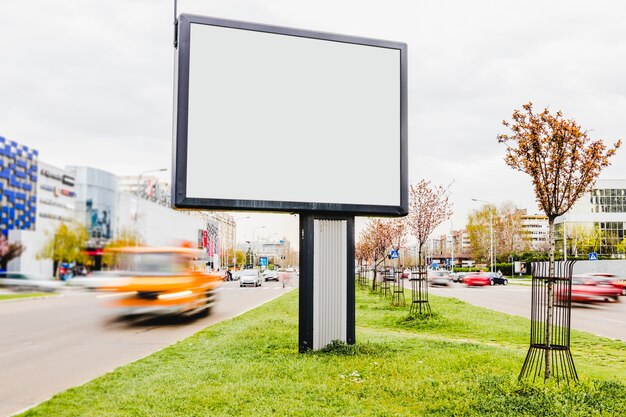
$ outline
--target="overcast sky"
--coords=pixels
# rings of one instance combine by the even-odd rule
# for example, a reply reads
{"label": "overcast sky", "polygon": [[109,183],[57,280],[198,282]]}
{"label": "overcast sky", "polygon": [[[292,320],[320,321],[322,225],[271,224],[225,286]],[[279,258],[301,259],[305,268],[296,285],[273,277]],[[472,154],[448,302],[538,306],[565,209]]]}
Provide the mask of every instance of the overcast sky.
{"label": "overcast sky", "polygon": [[[509,202],[538,213],[529,177],[506,167],[503,161],[504,145],[497,144],[496,135],[505,131],[500,122],[525,103],[532,100],[537,108],[560,110],[609,144],[626,137],[626,2],[616,1],[460,1],[224,0],[179,1],[179,12],[405,42],[408,46],[410,180],[414,183],[424,178],[449,187],[455,214],[443,229],[464,227],[469,211],[478,207],[472,197],[500,204]],[[173,0],[104,0],[8,1],[0,2],[0,135],[39,150],[41,160],[59,166],[88,165],[122,175],[136,174],[151,169],[171,167],[173,59]],[[239,238],[250,240],[255,227],[257,236],[285,235],[294,242],[297,238],[297,222],[294,216],[265,215],[239,221]],[[601,178],[626,178],[626,149],[621,149]]]}

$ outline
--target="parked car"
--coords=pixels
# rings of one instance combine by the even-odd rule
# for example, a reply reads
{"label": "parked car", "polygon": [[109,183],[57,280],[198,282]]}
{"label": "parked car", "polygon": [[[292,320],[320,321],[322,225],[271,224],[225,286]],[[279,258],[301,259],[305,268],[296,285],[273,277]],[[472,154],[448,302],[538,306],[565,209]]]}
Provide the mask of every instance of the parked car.
{"label": "parked car", "polygon": [[240,272],[240,276],[239,281],[240,283],[240,287],[246,286],[248,285],[261,286],[263,281],[257,269],[245,269]]}
{"label": "parked car", "polygon": [[462,283],[464,278],[464,277],[468,274],[463,272],[460,272],[452,274],[452,281],[455,282]]}
{"label": "parked car", "polygon": [[262,276],[265,282],[270,281],[278,281],[279,279],[279,273],[277,270],[273,270],[265,269],[267,270],[263,271]]}
{"label": "parked car", "polygon": [[452,280],[452,276],[446,271],[440,270],[428,271],[428,279],[431,286],[448,286]]}
{"label": "parked car", "polygon": [[610,285],[616,288],[620,289],[621,295],[626,296],[626,280],[620,279],[617,275],[609,273],[591,273],[583,275],[584,278],[588,278],[597,284],[601,284]]}
{"label": "parked car", "polygon": [[15,291],[40,291],[49,292],[54,291],[61,287],[63,283],[55,280],[51,277],[40,274],[19,272],[2,272],[0,275],[0,287],[5,287],[8,289]]}
{"label": "parked car", "polygon": [[491,277],[485,273],[482,272],[478,273],[467,273],[463,279],[463,283],[469,286],[486,286],[491,285]]}
{"label": "parked car", "polygon": [[509,280],[502,276],[502,274],[497,272],[487,272],[489,273],[485,273],[489,276],[490,280],[490,285],[507,285]]}
{"label": "parked car", "polygon": [[[597,302],[614,302],[620,300],[618,298],[621,293],[621,289],[614,287],[609,284],[599,284],[583,276],[575,276],[572,278],[571,295],[571,301],[574,302],[584,303]],[[557,299],[563,299],[563,294],[556,293]]]}

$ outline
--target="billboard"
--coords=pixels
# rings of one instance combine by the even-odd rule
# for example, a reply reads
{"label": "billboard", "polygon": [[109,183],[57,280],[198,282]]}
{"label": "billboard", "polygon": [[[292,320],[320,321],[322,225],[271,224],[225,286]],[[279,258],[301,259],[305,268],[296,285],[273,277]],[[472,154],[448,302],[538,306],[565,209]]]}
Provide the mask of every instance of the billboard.
{"label": "billboard", "polygon": [[407,45],[400,43],[182,14],[180,18],[176,72],[176,103],[172,201],[175,208],[301,212],[329,212],[371,215],[403,215],[408,211],[407,110]]}

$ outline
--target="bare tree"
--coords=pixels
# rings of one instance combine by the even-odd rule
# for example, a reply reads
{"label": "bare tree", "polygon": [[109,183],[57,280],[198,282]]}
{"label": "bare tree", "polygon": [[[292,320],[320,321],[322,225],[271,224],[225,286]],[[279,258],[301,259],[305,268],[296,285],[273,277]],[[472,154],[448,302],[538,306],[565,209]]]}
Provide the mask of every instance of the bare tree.
{"label": "bare tree", "polygon": [[[529,102],[523,106],[523,110],[514,110],[511,122],[503,121],[503,125],[510,129],[511,133],[498,135],[498,141],[507,145],[505,162],[512,168],[530,175],[532,180],[537,202],[548,218],[549,226],[549,275],[554,278],[554,219],[567,212],[572,206],[585,192],[590,191],[603,168],[609,165],[609,160],[621,145],[621,141],[617,141],[612,148],[607,149],[602,140],[592,140],[574,120],[563,118],[561,110],[552,115],[547,108],[537,114],[533,112],[533,105]],[[551,333],[551,326],[553,310],[553,283],[548,281],[547,310],[545,325],[545,338],[549,348]],[[545,349],[545,379],[551,377],[550,349]]]}
{"label": "bare tree", "polygon": [[410,186],[409,193],[409,214],[404,219],[413,237],[417,240],[418,246],[418,262],[419,266],[423,266],[423,262],[422,249],[427,240],[434,230],[438,226],[446,220],[452,215],[451,205],[445,189],[441,186],[431,186],[430,181],[422,180],[416,184]]}

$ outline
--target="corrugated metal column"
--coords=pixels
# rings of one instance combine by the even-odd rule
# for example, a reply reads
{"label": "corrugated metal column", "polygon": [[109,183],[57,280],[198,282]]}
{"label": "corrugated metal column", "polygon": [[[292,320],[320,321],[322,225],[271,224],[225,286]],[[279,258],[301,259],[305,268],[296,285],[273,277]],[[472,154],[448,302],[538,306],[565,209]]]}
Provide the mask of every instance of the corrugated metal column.
{"label": "corrugated metal column", "polygon": [[333,340],[346,341],[346,317],[347,313],[346,300],[346,266],[347,262],[346,255],[346,244],[347,220],[314,220],[314,310],[313,314],[314,320],[313,327],[314,333],[313,349],[321,349]]}
{"label": "corrugated metal column", "polygon": [[355,343],[354,297],[354,217],[331,218],[319,216],[300,214],[301,229],[300,252],[300,310],[299,349],[301,353],[311,349],[321,349],[335,339],[351,344]]}

